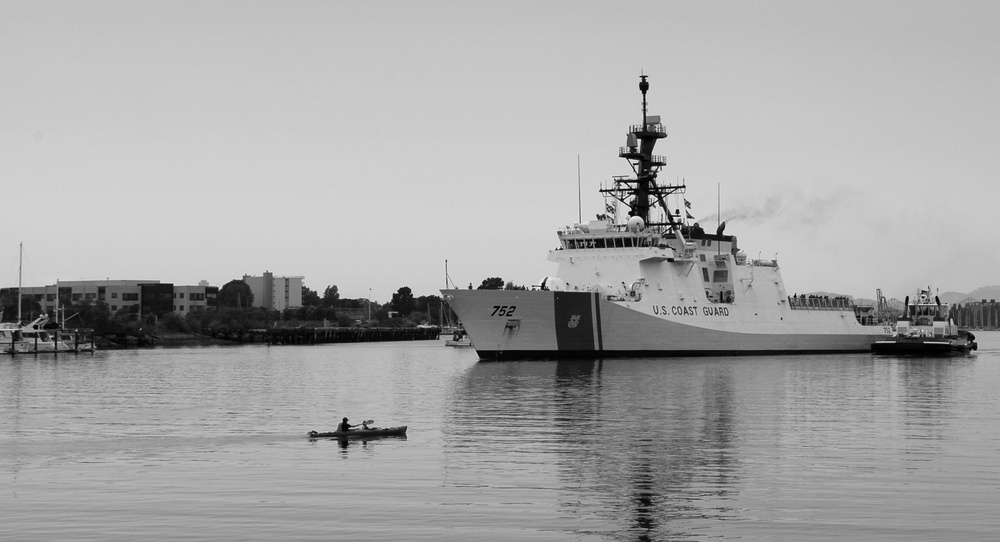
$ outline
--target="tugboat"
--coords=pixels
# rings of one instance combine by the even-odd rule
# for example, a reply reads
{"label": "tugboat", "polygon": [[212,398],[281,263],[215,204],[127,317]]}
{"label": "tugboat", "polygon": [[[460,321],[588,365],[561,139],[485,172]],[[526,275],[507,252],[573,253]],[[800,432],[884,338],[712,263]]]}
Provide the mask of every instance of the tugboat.
{"label": "tugboat", "polygon": [[777,259],[750,259],[738,246],[736,236],[725,232],[725,222],[721,222],[713,235],[692,219],[685,184],[660,184],[656,179],[667,158],[652,153],[655,144],[668,136],[659,116],[647,114],[648,76],[642,75],[638,86],[643,98],[640,122],[631,126],[617,154],[628,162],[634,175],[614,177],[610,185],[600,190],[606,200],[595,220],[564,227],[557,232],[559,244],[547,258],[558,265],[555,275],[546,277],[530,290],[467,290],[451,287],[440,292],[461,320],[481,360],[683,356],[789,354],[828,352],[868,352],[875,340],[892,336],[892,322],[883,322],[845,296],[787,294]]}
{"label": "tugboat", "polygon": [[949,319],[949,305],[941,303],[937,295],[931,296],[931,288],[917,291],[912,303],[908,295],[904,301],[904,312],[897,322],[895,334],[891,337],[877,340],[872,345],[872,351],[877,354],[910,355],[932,356],[937,355],[964,355],[978,349],[975,337],[970,331],[960,329]]}

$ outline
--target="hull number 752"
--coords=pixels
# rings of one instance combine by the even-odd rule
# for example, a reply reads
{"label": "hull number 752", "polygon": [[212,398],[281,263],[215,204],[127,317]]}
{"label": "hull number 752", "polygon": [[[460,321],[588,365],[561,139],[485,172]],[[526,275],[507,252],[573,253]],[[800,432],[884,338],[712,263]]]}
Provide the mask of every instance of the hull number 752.
{"label": "hull number 752", "polygon": [[513,315],[517,306],[510,305],[512,306],[493,306],[493,311],[490,316],[508,317]]}

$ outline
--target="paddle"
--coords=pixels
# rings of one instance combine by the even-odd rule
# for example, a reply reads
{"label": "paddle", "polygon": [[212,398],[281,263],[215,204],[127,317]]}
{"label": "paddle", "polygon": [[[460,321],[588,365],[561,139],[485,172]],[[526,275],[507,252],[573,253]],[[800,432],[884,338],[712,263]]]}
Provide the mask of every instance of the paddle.
{"label": "paddle", "polygon": [[369,428],[367,427],[370,423],[371,424],[375,422],[372,420],[365,420],[359,425],[363,426],[361,427],[365,429]]}

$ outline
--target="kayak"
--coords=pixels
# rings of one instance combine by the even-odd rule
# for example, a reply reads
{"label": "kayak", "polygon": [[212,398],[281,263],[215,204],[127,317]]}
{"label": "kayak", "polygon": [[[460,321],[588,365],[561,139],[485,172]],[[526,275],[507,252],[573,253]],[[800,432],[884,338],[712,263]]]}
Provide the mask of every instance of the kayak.
{"label": "kayak", "polygon": [[382,428],[355,429],[345,432],[341,431],[325,432],[309,431],[308,438],[335,438],[346,439],[393,436],[405,436],[407,426],[398,426],[400,427]]}

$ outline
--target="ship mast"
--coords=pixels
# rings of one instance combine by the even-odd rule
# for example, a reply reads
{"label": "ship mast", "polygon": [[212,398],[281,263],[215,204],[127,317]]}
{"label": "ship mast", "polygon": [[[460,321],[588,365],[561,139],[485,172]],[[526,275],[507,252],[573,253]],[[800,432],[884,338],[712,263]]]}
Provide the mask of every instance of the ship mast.
{"label": "ship mast", "polygon": [[[648,115],[647,93],[649,86],[646,75],[640,75],[639,89],[642,94],[642,124],[630,126],[625,146],[619,148],[619,156],[628,160],[635,174],[635,178],[623,177],[615,177],[613,187],[599,190],[604,194],[617,200],[629,207],[629,216],[640,217],[647,226],[676,226],[665,200],[666,196],[676,193],[684,193],[684,185],[674,185],[662,186],[657,184],[656,179],[659,169],[667,163],[665,157],[653,154],[654,146],[658,140],[666,138],[667,134],[658,116]],[[663,209],[667,219],[666,223],[656,223],[651,218],[651,210],[658,202]]]}

